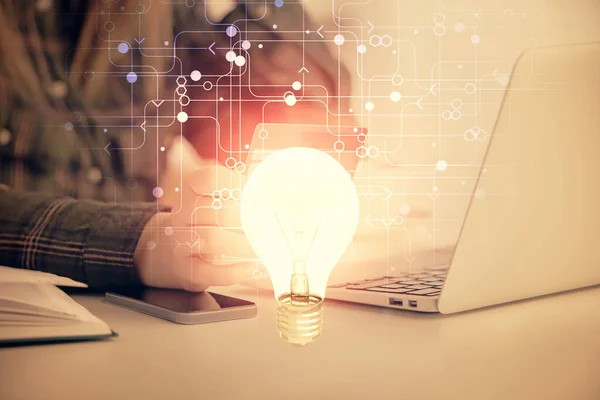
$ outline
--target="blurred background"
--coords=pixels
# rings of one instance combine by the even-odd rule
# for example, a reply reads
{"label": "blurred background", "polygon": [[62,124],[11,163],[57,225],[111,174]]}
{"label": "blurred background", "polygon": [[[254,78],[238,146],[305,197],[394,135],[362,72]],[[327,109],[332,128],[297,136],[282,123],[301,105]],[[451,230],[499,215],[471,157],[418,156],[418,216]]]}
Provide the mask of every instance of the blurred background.
{"label": "blurred background", "polygon": [[[352,78],[351,109],[339,111],[354,116],[359,126],[367,128],[369,133],[356,181],[361,199],[362,220],[358,235],[369,239],[357,240],[345,259],[346,265],[359,264],[366,268],[374,268],[373,274],[388,274],[390,270],[418,268],[419,263],[430,263],[433,249],[451,248],[456,241],[482,162],[516,59],[525,51],[541,46],[600,41],[600,1],[594,0],[352,0],[304,0],[305,7],[317,22],[306,36],[307,40],[324,40],[348,68]],[[226,13],[231,3],[209,1],[209,8],[215,16]],[[485,193],[476,193],[475,201],[485,201]],[[337,275],[357,269],[336,268]],[[531,65],[531,78],[535,76],[535,65]]]}

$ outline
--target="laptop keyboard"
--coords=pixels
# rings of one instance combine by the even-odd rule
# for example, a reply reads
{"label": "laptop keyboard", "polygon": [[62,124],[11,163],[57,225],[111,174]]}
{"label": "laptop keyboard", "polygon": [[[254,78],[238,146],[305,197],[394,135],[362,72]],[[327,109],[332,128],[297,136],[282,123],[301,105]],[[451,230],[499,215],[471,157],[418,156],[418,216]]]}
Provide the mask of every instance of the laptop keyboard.
{"label": "laptop keyboard", "polygon": [[355,290],[377,292],[396,294],[402,294],[420,296],[439,296],[447,274],[447,268],[434,268],[425,270],[412,274],[396,274],[393,276],[387,276],[365,279],[365,280],[333,285],[328,286],[334,288],[345,288],[349,290]]}

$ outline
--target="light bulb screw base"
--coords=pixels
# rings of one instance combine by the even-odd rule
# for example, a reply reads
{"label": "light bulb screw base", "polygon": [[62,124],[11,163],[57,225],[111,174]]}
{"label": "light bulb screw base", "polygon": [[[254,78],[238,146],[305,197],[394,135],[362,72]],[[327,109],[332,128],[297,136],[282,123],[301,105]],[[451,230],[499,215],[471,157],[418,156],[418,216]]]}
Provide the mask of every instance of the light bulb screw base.
{"label": "light bulb screw base", "polygon": [[291,294],[284,294],[278,298],[277,317],[277,327],[281,338],[288,343],[299,346],[303,346],[315,340],[321,335],[323,323],[323,319],[322,298],[312,294],[307,296],[306,301],[298,303]]}

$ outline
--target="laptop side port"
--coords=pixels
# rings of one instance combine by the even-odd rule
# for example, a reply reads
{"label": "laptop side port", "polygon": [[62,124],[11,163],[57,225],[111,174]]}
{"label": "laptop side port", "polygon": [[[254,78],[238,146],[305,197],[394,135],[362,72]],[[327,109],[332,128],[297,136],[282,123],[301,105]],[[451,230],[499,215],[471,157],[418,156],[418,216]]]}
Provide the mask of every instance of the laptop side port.
{"label": "laptop side port", "polygon": [[403,301],[402,299],[390,298],[389,299],[389,304],[393,306],[396,306],[403,307]]}
{"label": "laptop side port", "polygon": [[416,308],[417,306],[417,301],[415,300],[409,300],[408,303],[409,307]]}

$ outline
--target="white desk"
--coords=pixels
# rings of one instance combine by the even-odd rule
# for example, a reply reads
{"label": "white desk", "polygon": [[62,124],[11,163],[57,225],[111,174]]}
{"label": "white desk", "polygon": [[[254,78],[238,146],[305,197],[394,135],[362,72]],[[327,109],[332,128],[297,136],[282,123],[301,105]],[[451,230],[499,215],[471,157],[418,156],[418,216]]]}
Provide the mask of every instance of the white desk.
{"label": "white desk", "polygon": [[304,348],[293,347],[280,340],[275,329],[275,303],[270,295],[242,288],[221,291],[258,302],[259,318],[204,325],[181,326],[102,302],[102,297],[76,296],[77,300],[109,324],[121,335],[109,341],[0,349],[0,395],[1,399],[264,399],[512,399],[559,399],[600,400],[600,288],[596,288],[453,316],[426,315],[332,302],[326,303],[324,332],[321,338]]}

